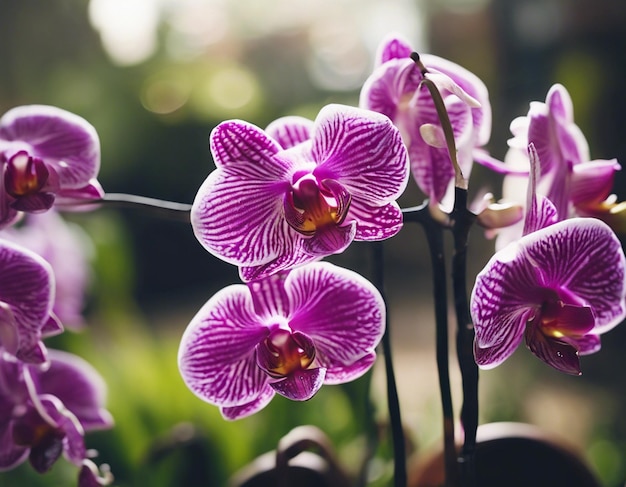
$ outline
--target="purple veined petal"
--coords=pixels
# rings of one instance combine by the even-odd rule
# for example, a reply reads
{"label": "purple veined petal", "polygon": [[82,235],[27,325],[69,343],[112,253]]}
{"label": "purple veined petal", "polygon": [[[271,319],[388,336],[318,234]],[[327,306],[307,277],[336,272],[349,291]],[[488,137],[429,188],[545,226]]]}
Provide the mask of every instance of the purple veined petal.
{"label": "purple veined petal", "polygon": [[558,217],[556,209],[550,200],[544,197],[538,197],[537,192],[537,188],[540,172],[540,162],[533,143],[529,143],[528,150],[530,161],[530,175],[527,192],[526,213],[524,221],[523,236],[551,225],[558,221]]}
{"label": "purple veined petal", "polygon": [[18,350],[15,355],[22,360],[37,363],[45,361],[45,348],[41,342],[41,331],[49,319],[54,297],[54,284],[52,271],[48,263],[31,251],[5,240],[0,240],[0,301],[8,306],[13,314],[19,338]]}
{"label": "purple veined petal", "polygon": [[251,415],[266,407],[271,401],[275,394],[274,389],[267,383],[260,392],[259,396],[251,402],[239,406],[221,407],[220,411],[224,419],[229,420],[237,420]]}
{"label": "purple veined petal", "polygon": [[470,310],[475,329],[477,347],[482,349],[493,347],[500,344],[506,348],[511,348],[513,343],[518,343],[523,334],[526,323],[534,317],[543,301],[543,296],[539,295],[538,275],[533,263],[524,258],[522,245],[520,240],[511,244],[495,254],[477,276],[470,299]]}
{"label": "purple veined petal", "polygon": [[336,105],[328,105],[321,110],[317,118],[313,138],[312,156],[319,166],[312,172],[318,180],[333,179],[343,185],[352,196],[353,201],[358,199],[375,204],[388,203],[401,195],[407,185],[409,172],[408,155],[398,130],[387,117],[378,113],[351,107]]}
{"label": "purple veined petal", "polygon": [[292,329],[303,332],[313,340],[317,351],[316,360],[322,366],[328,369],[328,373],[332,378],[336,366],[345,371],[354,365],[361,374],[363,369],[355,365],[364,357],[372,353],[382,337],[385,325],[385,306],[380,294],[372,284],[361,276],[351,271],[337,267],[328,263],[320,262],[294,269],[287,278],[285,286],[292,303],[292,313],[289,318],[289,324]]}
{"label": "purple veined petal", "polygon": [[12,422],[7,421],[5,422],[0,422],[0,472],[8,471],[16,467],[22,463],[28,458],[29,450],[27,447],[16,445],[13,437],[12,426]]}
{"label": "purple veined petal", "polygon": [[271,275],[263,279],[258,279],[248,282],[248,286],[252,299],[255,313],[263,319],[270,318],[273,316],[287,316],[290,309],[289,299],[285,291],[284,284],[288,271],[283,271]]}
{"label": "purple veined petal", "polygon": [[423,78],[419,69],[412,59],[393,59],[375,69],[365,82],[360,92],[359,107],[384,114],[395,122],[398,123],[398,117],[409,109],[409,103]]}
{"label": "purple veined petal", "polygon": [[270,323],[264,324],[254,311],[254,306],[248,288],[243,285],[232,285],[218,292],[199,311],[188,326],[182,337],[178,355],[178,366],[183,379],[192,392],[204,401],[222,407],[240,406],[257,400],[267,386],[268,376],[256,365],[255,346],[268,335]]}
{"label": "purple veined petal", "polygon": [[525,338],[527,346],[531,352],[544,362],[556,369],[562,372],[572,375],[581,375],[579,356],[576,348],[567,342],[548,337],[541,332],[536,326],[529,325],[526,330]]}
{"label": "purple veined petal", "polygon": [[375,62],[377,66],[394,59],[409,58],[412,52],[409,42],[401,36],[396,34],[392,34],[382,41],[377,50],[375,57]]}
{"label": "purple veined petal", "polygon": [[592,202],[602,202],[607,198],[612,190],[615,172],[622,169],[615,158],[610,160],[596,160],[583,162],[574,166],[573,167],[570,189],[570,199],[574,205],[585,204]]}
{"label": "purple veined petal", "polygon": [[31,373],[39,394],[49,394],[59,399],[64,405],[77,419],[86,431],[110,428],[113,424],[113,419],[111,415],[104,407],[106,396],[106,384],[100,375],[91,365],[81,358],[72,354],[56,350],[49,350],[50,366],[47,370],[42,371],[32,368]]}
{"label": "purple veined petal", "polygon": [[[79,188],[61,189],[56,193],[55,206],[63,206],[64,211],[72,210],[75,211],[79,211],[92,208],[92,206],[83,204],[84,200],[99,200],[103,198],[105,193],[99,182],[95,179],[91,179],[85,186]],[[76,205],[79,201],[82,204]]]}
{"label": "purple veined petal", "polygon": [[429,54],[423,54],[420,59],[428,69],[436,71],[445,75],[455,83],[460,89],[462,93],[465,93],[478,102],[480,106],[471,110],[473,122],[476,132],[476,146],[483,146],[488,142],[491,134],[492,120],[492,114],[488,91],[486,85],[473,73],[459,65],[443,58]]}
{"label": "purple veined petal", "polygon": [[44,338],[46,338],[58,335],[64,331],[64,328],[57,316],[52,312],[48,319],[45,323],[41,330],[42,336]]}
{"label": "purple veined petal", "polygon": [[295,242],[299,237],[294,230],[290,228],[283,216],[283,197],[289,190],[289,183],[269,180],[257,181],[246,179],[236,172],[219,169],[209,175],[199,190],[192,206],[191,215],[192,226],[197,239],[210,253],[231,264],[243,266],[251,266],[264,265],[286,254],[292,253]]}
{"label": "purple veined petal", "polygon": [[210,135],[210,147],[216,167],[220,168],[232,165],[234,169],[248,179],[266,181],[279,181],[285,179],[291,167],[288,160],[275,157],[282,149],[278,143],[267,135],[258,127],[247,122],[236,120],[229,120],[221,123],[213,129]]}
{"label": "purple veined petal", "polygon": [[317,393],[324,383],[326,368],[322,367],[318,367],[294,372],[283,379],[276,381],[272,381],[269,385],[279,394],[289,399],[297,401],[306,401],[310,399]]}
{"label": "purple veined petal", "polygon": [[425,194],[434,202],[441,202],[444,196],[454,178],[454,169],[447,148],[440,149],[432,147],[427,144],[420,137],[420,140],[413,140],[409,148],[410,167],[413,176],[419,188]]}
{"label": "purple veined petal", "polygon": [[592,334],[588,334],[580,338],[575,338],[569,337],[569,341],[578,349],[579,355],[587,355],[598,352],[601,348],[601,339],[599,335]]}
{"label": "purple veined petal", "polygon": [[12,204],[13,208],[19,211],[36,213],[37,212],[45,212],[53,206],[55,199],[54,193],[37,193],[30,195],[21,197]]}
{"label": "purple veined petal", "polygon": [[397,234],[401,229],[403,225],[403,214],[398,204],[394,202],[381,206],[371,206],[361,202],[356,202],[351,205],[347,219],[353,219],[356,223],[356,233],[353,240],[360,241],[377,241],[389,238]]}
{"label": "purple veined petal", "polygon": [[498,366],[511,356],[523,340],[524,334],[523,333],[514,333],[507,335],[506,340],[490,347],[480,347],[475,339],[474,343],[474,356],[476,364],[483,370],[489,370]]}
{"label": "purple veined petal", "polygon": [[239,274],[242,281],[245,282],[266,278],[279,271],[290,269],[297,266],[316,261],[323,257],[319,255],[312,255],[307,252],[304,247],[305,239],[300,237],[292,242],[293,246],[291,250],[269,262],[258,266],[243,266],[239,268]]}
{"label": "purple veined petal", "polygon": [[20,337],[17,323],[10,307],[6,303],[0,302],[0,345],[5,351],[14,356],[18,353],[20,345]]}
{"label": "purple veined petal", "polygon": [[[371,352],[366,355],[355,362],[351,364],[347,365],[334,364],[332,370],[328,370],[324,379],[325,384],[333,385],[346,383],[354,380],[360,377],[368,371],[373,365],[376,359],[376,352]],[[330,361],[326,357],[322,357],[321,361]]]}
{"label": "purple veined petal", "polygon": [[44,257],[51,266],[55,276],[55,298],[52,315],[42,330],[44,338],[57,333],[63,330],[59,323],[52,322],[57,319],[69,328],[76,329],[81,327],[83,323],[82,313],[84,306],[85,292],[91,276],[88,260],[91,249],[89,239],[82,229],[76,225],[68,223],[56,211],[52,210],[42,214],[30,214],[25,216],[24,223],[20,228],[10,228],[2,232],[2,237],[23,246]]}
{"label": "purple veined petal", "polygon": [[523,240],[523,251],[526,257],[540,272],[543,286],[555,289],[564,288],[591,307],[596,319],[593,334],[601,334],[619,324],[626,315],[626,262],[620,242],[607,224],[592,218],[573,218],[556,224],[527,236]]}
{"label": "purple veined petal", "polygon": [[283,149],[288,149],[311,139],[314,125],[314,121],[298,116],[287,116],[278,119],[270,123],[265,130],[266,134],[276,140]]}
{"label": "purple veined petal", "polygon": [[100,163],[100,145],[98,136],[94,127],[81,117],[56,107],[39,105],[17,107],[7,112],[0,120],[0,140],[21,142],[28,145],[30,155],[38,157],[53,167],[58,175],[61,188],[78,188],[83,186],[98,174]]}
{"label": "purple veined petal", "polygon": [[350,222],[341,226],[333,225],[320,228],[316,231],[315,235],[310,238],[303,239],[303,249],[313,258],[317,257],[321,258],[326,256],[343,252],[350,244],[353,241],[356,234],[356,222]]}

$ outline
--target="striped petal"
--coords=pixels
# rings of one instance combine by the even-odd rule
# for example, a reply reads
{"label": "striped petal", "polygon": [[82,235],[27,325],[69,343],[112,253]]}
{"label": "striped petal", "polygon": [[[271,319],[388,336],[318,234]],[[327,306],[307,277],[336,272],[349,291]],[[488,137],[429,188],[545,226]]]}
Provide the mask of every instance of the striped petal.
{"label": "striped petal", "polygon": [[237,420],[251,415],[259,411],[269,404],[275,395],[274,389],[268,384],[266,384],[255,399],[243,405],[226,407],[221,407],[220,411],[223,417],[228,420]]}
{"label": "striped petal", "polygon": [[377,113],[347,106],[329,105],[322,109],[316,120],[313,138],[312,155],[318,166],[313,173],[319,181],[334,179],[345,187],[354,199],[380,205],[394,200],[401,195],[407,185],[409,169],[407,152],[398,130],[387,117]]}
{"label": "striped petal", "polygon": [[269,330],[257,315],[248,288],[243,285],[232,285],[217,293],[206,303],[192,320],[182,337],[178,357],[179,370],[187,386],[199,397],[207,402],[222,407],[244,406],[261,401],[260,397],[267,394],[267,384],[268,376],[257,366],[255,356],[255,346],[268,335]]}
{"label": "striped petal", "polygon": [[22,149],[26,148],[31,156],[39,157],[47,164],[53,167],[58,176],[60,187],[64,189],[81,188],[98,175],[100,160],[100,148],[99,139],[94,127],[81,117],[56,107],[39,105],[16,107],[8,112],[0,119],[0,140],[16,143]]}
{"label": "striped petal", "polygon": [[[16,349],[14,355],[25,362],[38,363],[45,361],[45,348],[41,342],[42,330],[48,322],[52,308],[54,297],[54,284],[52,271],[48,263],[36,254],[17,245],[6,241],[0,241],[0,301],[4,309],[1,317],[6,318],[10,316],[17,335],[17,343],[13,343],[11,347]],[[6,323],[2,323],[2,328],[6,328]]]}
{"label": "striped petal", "polygon": [[538,269],[541,277],[541,284],[552,289],[564,288],[592,308],[596,320],[593,330],[595,334],[604,333],[622,321],[626,313],[626,265],[623,251],[620,242],[608,225],[599,220],[588,218],[574,218],[556,224],[541,231],[531,234],[524,238],[524,257]]}
{"label": "striped petal", "polygon": [[108,428],[113,425],[113,420],[110,414],[104,407],[106,392],[106,386],[103,379],[91,365],[81,358],[69,353],[50,349],[49,353],[50,361],[50,367],[44,371],[31,369],[31,375],[36,384],[37,389],[40,394],[50,394],[61,400],[64,405],[77,419],[86,431]]}
{"label": "striped petal", "polygon": [[357,223],[354,239],[358,241],[377,241],[386,239],[395,235],[401,230],[403,223],[403,214],[398,204],[394,202],[381,206],[371,206],[363,202],[355,202],[351,205],[347,220],[354,219]]}
{"label": "striped petal", "polygon": [[296,238],[295,231],[290,229],[283,216],[283,199],[290,187],[288,175],[292,164],[288,158],[276,156],[280,149],[277,143],[268,137],[258,128],[246,123],[233,121],[220,124],[211,134],[211,148],[218,169],[211,173],[198,191],[191,210],[191,220],[196,237],[208,251],[225,261],[235,265],[254,266],[266,264],[292,250]]}
{"label": "striped petal", "polygon": [[327,369],[325,383],[337,383],[352,380],[363,374],[371,365],[375,355],[374,350],[383,335],[385,323],[385,306],[381,296],[374,286],[361,276],[355,273],[328,263],[316,263],[295,269],[290,273],[285,282],[285,287],[292,304],[292,310],[289,320],[290,327],[307,335],[313,340],[316,350],[316,362]]}
{"label": "striped petal", "polygon": [[278,119],[269,124],[265,130],[266,134],[276,140],[283,149],[288,149],[306,141],[310,140],[313,130],[314,122],[303,117],[295,116],[287,116]]}

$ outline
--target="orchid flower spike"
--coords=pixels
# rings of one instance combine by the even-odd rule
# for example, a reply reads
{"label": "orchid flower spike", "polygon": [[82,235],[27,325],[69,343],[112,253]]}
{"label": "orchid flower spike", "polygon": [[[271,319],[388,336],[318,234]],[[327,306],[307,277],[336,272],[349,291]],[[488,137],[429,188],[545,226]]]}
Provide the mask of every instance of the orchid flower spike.
{"label": "orchid flower spike", "polygon": [[217,169],[211,173],[198,191],[191,212],[192,225],[197,238],[208,251],[225,261],[241,267],[240,274],[244,281],[263,278],[275,272],[341,252],[354,240],[368,241],[385,239],[398,233],[402,225],[402,214],[396,200],[405,189],[409,172],[407,154],[398,131],[387,117],[373,112],[340,105],[329,105],[320,112],[314,123],[307,123],[299,118],[287,118],[270,127],[269,133],[249,123],[234,120],[221,123],[211,132],[210,145]]}
{"label": "orchid flower spike", "polygon": [[[111,415],[104,407],[106,387],[102,378],[89,364],[79,357],[65,352],[50,350],[50,366],[45,369],[22,363],[0,353],[0,471],[10,470],[28,459],[35,470],[40,473],[47,472],[62,454],[77,467],[81,467],[87,456],[84,441],[84,432],[109,428],[114,424]],[[81,487],[89,485],[78,482]]]}
{"label": "orchid flower spike", "polygon": [[40,212],[48,210],[56,203],[69,202],[81,199],[100,199],[104,193],[96,178],[100,163],[100,148],[99,139],[94,127],[81,117],[56,107],[39,105],[15,107],[0,118],[0,229],[16,221],[20,212]]}
{"label": "orchid flower spike", "polygon": [[181,340],[178,359],[180,372],[187,386],[200,398],[219,407],[223,416],[231,420],[250,415],[265,407],[276,393],[297,401],[309,400],[324,384],[338,384],[351,381],[361,376],[371,367],[376,357],[375,348],[381,339],[385,324],[385,307],[381,296],[374,286],[358,274],[323,262],[316,262],[242,285],[232,285],[219,292],[208,301],[189,324]]}
{"label": "orchid flower spike", "polygon": [[523,339],[532,353],[552,367],[569,374],[577,375],[581,373],[579,356],[596,352],[600,349],[600,336],[620,323],[626,315],[626,261],[621,244],[611,229],[602,221],[591,218],[575,218],[557,222],[557,210],[547,198],[536,195],[536,182],[539,172],[539,157],[532,144],[528,148],[531,161],[531,176],[523,237],[497,252],[478,275],[472,292],[470,306],[476,334],[474,348],[476,362],[482,368],[488,369],[497,366],[512,354]]}
{"label": "orchid flower spike", "polygon": [[376,68],[364,84],[360,97],[360,106],[387,115],[399,129],[408,148],[410,163],[413,176],[419,187],[434,204],[441,203],[446,195],[454,186],[455,174],[437,111],[428,90],[420,85],[426,77],[430,79],[441,93],[451,124],[457,149],[457,159],[464,178],[469,179],[475,150],[488,142],[491,130],[491,111],[487,89],[480,79],[459,65],[433,55],[420,54],[420,60],[428,72],[423,72],[410,57],[412,50],[408,42],[399,37],[391,37],[380,45],[376,60]]}

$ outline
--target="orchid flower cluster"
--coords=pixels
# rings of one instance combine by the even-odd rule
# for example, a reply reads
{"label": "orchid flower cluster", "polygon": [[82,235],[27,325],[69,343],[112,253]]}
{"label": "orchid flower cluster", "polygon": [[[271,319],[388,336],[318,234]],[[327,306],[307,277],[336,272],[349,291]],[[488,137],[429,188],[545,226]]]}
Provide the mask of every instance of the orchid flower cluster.
{"label": "orchid flower cluster", "polygon": [[[396,236],[408,221],[423,222],[427,233],[479,222],[496,241],[496,252],[477,277],[470,296],[457,300],[467,313],[471,366],[489,369],[505,361],[524,340],[530,351],[545,363],[567,374],[580,375],[580,356],[600,350],[600,336],[622,322],[626,314],[626,262],[620,241],[611,227],[623,231],[623,207],[611,193],[617,160],[590,160],[588,143],[574,122],[571,98],[563,85],[553,85],[544,102],[533,102],[527,115],[512,121],[508,155],[500,162],[485,151],[491,133],[491,112],[487,88],[475,75],[456,64],[433,55],[416,56],[407,41],[393,36],[380,45],[373,72],[362,88],[358,107],[328,105],[312,120],[295,116],[282,117],[263,129],[241,119],[221,122],[210,134],[210,151],[216,167],[201,185],[190,209],[191,228],[201,245],[214,256],[237,267],[242,283],[230,285],[211,297],[190,322],[179,343],[178,366],[185,384],[200,399],[218,407],[224,418],[232,421],[259,412],[278,394],[294,401],[310,401],[324,384],[342,384],[363,376],[375,363],[378,345],[385,342],[389,321],[380,283],[372,283],[356,272],[321,260],[344,251],[354,241],[377,242]],[[61,454],[80,467],[79,486],[106,485],[112,478],[105,465],[100,473],[85,449],[84,432],[113,426],[104,404],[104,380],[84,360],[62,351],[47,350],[42,340],[81,323],[82,292],[88,277],[59,257],[75,243],[57,210],[68,210],[80,203],[108,201],[97,180],[100,152],[96,130],[83,119],[54,107],[30,106],[13,109],[0,119],[0,314],[0,470],[11,469],[28,458],[38,473],[47,471]],[[501,202],[486,198],[466,207],[468,181],[474,161],[505,175]],[[427,199],[421,207],[401,209],[397,202],[412,177]],[[466,438],[472,434],[471,422],[465,424]]]}

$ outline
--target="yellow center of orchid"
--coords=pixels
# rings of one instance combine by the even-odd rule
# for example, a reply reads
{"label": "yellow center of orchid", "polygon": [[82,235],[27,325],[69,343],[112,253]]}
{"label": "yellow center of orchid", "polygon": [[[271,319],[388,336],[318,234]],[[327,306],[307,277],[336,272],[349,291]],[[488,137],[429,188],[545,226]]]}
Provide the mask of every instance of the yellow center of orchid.
{"label": "yellow center of orchid", "polygon": [[345,214],[341,212],[341,205],[332,192],[322,187],[311,174],[303,177],[294,184],[289,203],[293,211],[292,217],[287,220],[294,229],[305,235],[312,235],[318,229],[328,225],[333,225],[340,224]]}
{"label": "yellow center of orchid", "polygon": [[307,369],[312,363],[315,358],[315,348],[302,337],[287,330],[283,329],[275,329],[257,348],[257,361],[260,367],[264,370],[271,376],[276,378],[285,377],[295,371]]}

